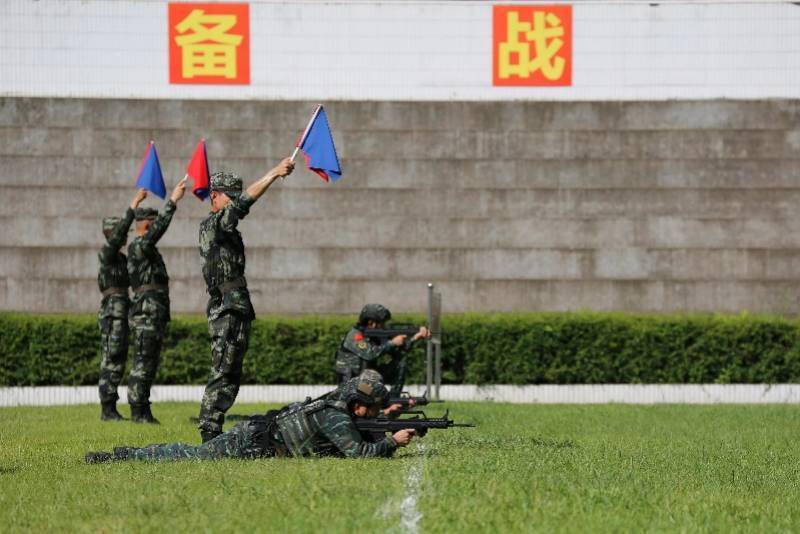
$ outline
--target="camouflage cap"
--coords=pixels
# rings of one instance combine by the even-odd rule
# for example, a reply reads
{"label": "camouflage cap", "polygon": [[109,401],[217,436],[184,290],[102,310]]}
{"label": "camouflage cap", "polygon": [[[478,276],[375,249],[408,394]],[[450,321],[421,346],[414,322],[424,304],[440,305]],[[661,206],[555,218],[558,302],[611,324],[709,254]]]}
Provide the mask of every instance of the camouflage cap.
{"label": "camouflage cap", "polygon": [[385,406],[389,397],[389,393],[385,386],[381,381],[360,376],[351,379],[345,384],[343,400],[348,404],[357,400],[367,406],[372,406],[377,405],[381,407]]}
{"label": "camouflage cap", "polygon": [[140,208],[135,209],[135,219],[138,221],[155,219],[158,215],[158,210],[154,208],[150,207]]}
{"label": "camouflage cap", "polygon": [[107,217],[102,220],[103,233],[108,233],[112,232],[115,228],[121,221],[121,217]]}
{"label": "camouflage cap", "polygon": [[217,171],[211,175],[210,184],[210,190],[213,191],[223,192],[229,196],[235,196],[241,193],[243,188],[243,182],[242,178],[233,172],[221,171]]}
{"label": "camouflage cap", "polygon": [[391,319],[391,312],[380,304],[374,303],[372,304],[368,304],[363,307],[359,317],[359,324],[366,324],[367,320],[372,320],[381,323],[385,322]]}

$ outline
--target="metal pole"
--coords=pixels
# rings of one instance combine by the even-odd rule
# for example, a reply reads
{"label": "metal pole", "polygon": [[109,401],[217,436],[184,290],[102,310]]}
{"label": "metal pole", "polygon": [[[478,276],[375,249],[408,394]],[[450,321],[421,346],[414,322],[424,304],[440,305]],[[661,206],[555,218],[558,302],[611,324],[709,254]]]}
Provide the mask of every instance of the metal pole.
{"label": "metal pole", "polygon": [[[425,395],[429,398],[431,398],[433,378],[433,345],[432,338],[428,337],[426,345],[426,390]],[[432,283],[428,283],[428,319],[427,323],[430,328],[433,320],[433,294],[434,286]]]}
{"label": "metal pole", "polygon": [[[319,112],[322,108],[322,104],[318,104],[315,109],[301,137],[298,141],[290,158],[293,163],[300,149],[300,147],[303,143],[311,128]],[[280,180],[285,181],[285,176],[282,176]]]}
{"label": "metal pole", "polygon": [[315,108],[309,121],[300,139],[299,139],[290,159],[294,161],[300,149],[300,148],[309,132],[322,106],[320,103]]}
{"label": "metal pole", "polygon": [[441,339],[439,339],[435,345],[435,385],[434,400],[440,400],[441,376],[442,369],[441,356]]}

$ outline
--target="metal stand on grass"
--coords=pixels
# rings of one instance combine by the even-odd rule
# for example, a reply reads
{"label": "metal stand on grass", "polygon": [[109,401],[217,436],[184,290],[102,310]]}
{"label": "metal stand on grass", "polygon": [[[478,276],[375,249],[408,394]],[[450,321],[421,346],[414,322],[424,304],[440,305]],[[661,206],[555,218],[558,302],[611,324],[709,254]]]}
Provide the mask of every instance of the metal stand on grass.
{"label": "metal stand on grass", "polygon": [[426,390],[425,395],[432,400],[440,400],[441,374],[441,347],[442,341],[441,318],[441,312],[442,300],[441,293],[434,291],[434,284],[428,283],[428,326],[432,333],[431,337],[427,339],[426,354]]}

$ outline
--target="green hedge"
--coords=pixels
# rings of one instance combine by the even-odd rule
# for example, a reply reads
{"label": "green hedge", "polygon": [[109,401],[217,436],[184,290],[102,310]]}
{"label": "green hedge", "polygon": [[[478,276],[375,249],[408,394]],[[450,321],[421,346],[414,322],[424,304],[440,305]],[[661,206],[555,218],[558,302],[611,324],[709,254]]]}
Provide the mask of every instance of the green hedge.
{"label": "green hedge", "polygon": [[[765,316],[671,315],[632,315],[582,312],[578,313],[449,314],[444,321],[443,377],[446,383],[509,384],[568,383],[783,383],[800,381],[800,323],[782,318]],[[87,385],[96,384],[99,364],[99,332],[93,315],[36,315],[0,313],[0,385]],[[244,370],[245,383],[270,384],[300,384],[331,383],[333,356],[341,337],[353,323],[355,318],[338,316],[288,318],[266,316],[256,320]],[[211,351],[204,317],[176,317],[170,325],[156,382],[163,384],[202,384],[207,378]],[[412,352],[410,383],[424,382],[424,347]],[[422,316],[403,316],[397,320],[421,322]]]}

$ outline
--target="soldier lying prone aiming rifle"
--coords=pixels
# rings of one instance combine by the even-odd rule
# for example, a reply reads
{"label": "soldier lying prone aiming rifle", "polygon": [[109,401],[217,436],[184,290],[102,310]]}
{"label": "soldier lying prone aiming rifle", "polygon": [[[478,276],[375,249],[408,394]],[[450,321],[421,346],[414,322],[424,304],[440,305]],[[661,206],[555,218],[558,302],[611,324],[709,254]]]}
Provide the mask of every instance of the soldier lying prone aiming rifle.
{"label": "soldier lying prone aiming rifle", "polygon": [[333,456],[353,458],[366,457],[391,457],[399,447],[406,446],[417,432],[413,429],[399,429],[389,436],[373,441],[364,438],[356,423],[361,418],[376,418],[389,396],[383,383],[358,377],[351,380],[333,396],[304,403],[296,403],[279,410],[273,410],[262,416],[254,416],[213,439],[198,446],[177,443],[155,444],[142,447],[116,447],[113,452],[88,452],[85,457],[86,463],[97,463],[115,460],[163,460],[280,457]]}

